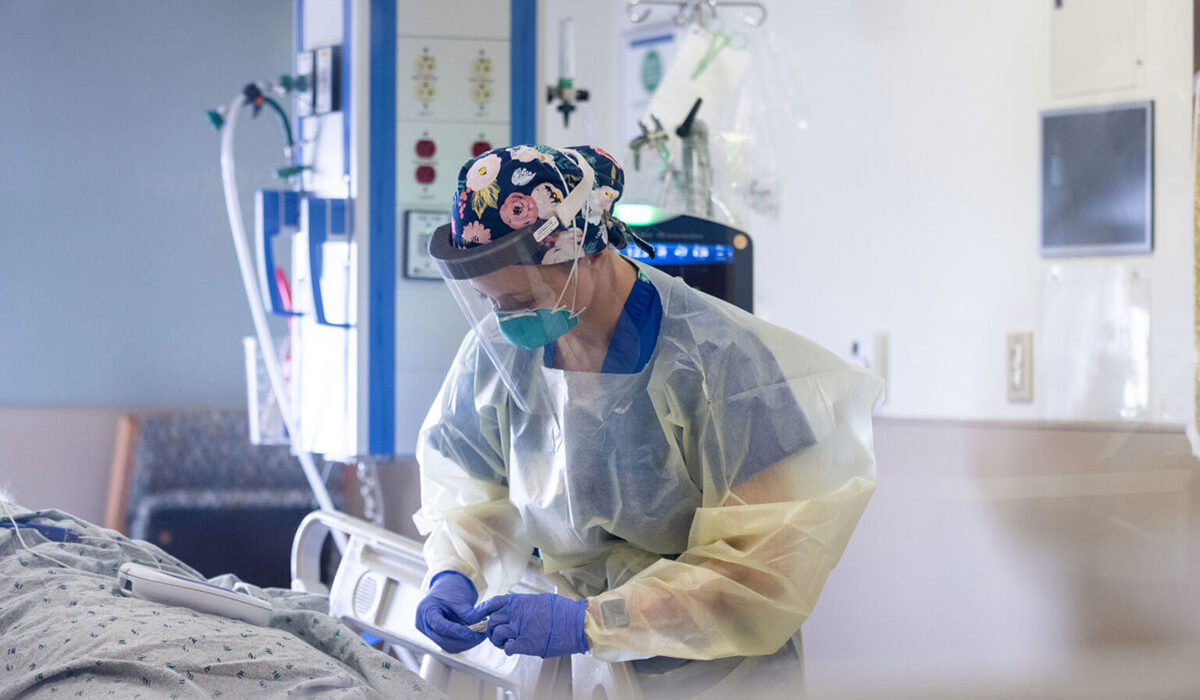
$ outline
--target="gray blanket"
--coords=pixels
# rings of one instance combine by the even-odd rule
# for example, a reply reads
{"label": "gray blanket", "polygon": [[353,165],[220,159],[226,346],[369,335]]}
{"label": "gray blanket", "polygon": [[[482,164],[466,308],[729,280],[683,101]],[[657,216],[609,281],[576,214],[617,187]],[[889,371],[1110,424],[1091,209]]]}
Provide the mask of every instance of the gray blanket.
{"label": "gray blanket", "polygon": [[228,698],[264,697],[403,698],[444,697],[395,659],[366,645],[352,630],[322,612],[329,606],[326,597],[281,590],[262,590],[241,584],[230,575],[211,580],[218,585],[241,590],[271,602],[275,610],[269,627],[258,627],[231,619],[114,595],[112,591],[119,566],[129,561],[160,567],[167,572],[201,579],[199,573],[149,543],[133,540],[56,510],[31,511],[8,503],[0,505],[0,519],[8,521],[4,505],[17,521],[64,526],[81,535],[81,542],[53,542],[35,530],[20,528],[21,545],[13,529],[0,526],[0,700],[17,697]]}

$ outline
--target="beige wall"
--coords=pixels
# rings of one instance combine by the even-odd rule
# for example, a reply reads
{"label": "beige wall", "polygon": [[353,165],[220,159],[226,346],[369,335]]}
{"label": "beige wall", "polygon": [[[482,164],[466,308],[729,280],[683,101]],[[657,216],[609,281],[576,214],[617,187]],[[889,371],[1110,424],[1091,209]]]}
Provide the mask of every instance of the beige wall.
{"label": "beige wall", "polygon": [[42,408],[0,408],[0,489],[6,490],[16,502],[28,507],[52,507],[67,511],[92,522],[103,523],[109,473],[115,442],[117,423],[122,411],[115,409]]}
{"label": "beige wall", "polygon": [[876,419],[879,488],[839,566],[832,574],[816,610],[803,629],[810,689],[861,696],[895,687],[943,688],[950,677],[968,684],[986,681],[997,686],[1071,674],[1071,663],[1103,653],[1127,659],[1158,656],[1200,642],[1199,558],[1194,458],[1182,429],[1141,426],[942,422]]}

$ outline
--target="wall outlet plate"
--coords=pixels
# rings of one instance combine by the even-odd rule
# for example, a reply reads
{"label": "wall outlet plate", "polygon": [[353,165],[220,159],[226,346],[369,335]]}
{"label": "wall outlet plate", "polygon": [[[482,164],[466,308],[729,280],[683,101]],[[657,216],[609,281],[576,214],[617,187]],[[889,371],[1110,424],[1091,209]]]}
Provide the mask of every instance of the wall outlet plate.
{"label": "wall outlet plate", "polygon": [[851,340],[850,355],[851,361],[861,366],[884,380],[885,386],[884,395],[880,403],[887,403],[888,363],[888,335],[884,333],[875,333],[871,334],[864,334]]}
{"label": "wall outlet plate", "polygon": [[449,222],[449,214],[443,210],[434,210],[428,211],[410,210],[405,213],[405,239],[404,246],[406,251],[404,269],[404,277],[411,279],[424,279],[442,281],[442,276],[428,250],[428,242],[436,228]]}
{"label": "wall outlet plate", "polygon": [[1033,334],[1029,332],[1008,333],[1007,340],[1006,369],[1005,371],[1008,403],[1029,403],[1033,401]]}

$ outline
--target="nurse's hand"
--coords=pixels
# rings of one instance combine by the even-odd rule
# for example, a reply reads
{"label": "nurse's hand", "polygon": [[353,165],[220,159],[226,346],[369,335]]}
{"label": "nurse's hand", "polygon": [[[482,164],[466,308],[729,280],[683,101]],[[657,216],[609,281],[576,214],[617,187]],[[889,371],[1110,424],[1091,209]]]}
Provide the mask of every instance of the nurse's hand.
{"label": "nurse's hand", "polygon": [[589,646],[584,630],[584,622],[587,604],[586,599],[575,601],[556,594],[508,594],[489,599],[476,608],[476,616],[488,616],[488,637],[494,645],[504,650],[507,655],[524,654],[548,658],[562,655],[587,652]]}
{"label": "nurse's hand", "polygon": [[448,570],[439,573],[432,579],[428,594],[417,606],[415,627],[449,653],[459,653],[474,647],[487,637],[482,633],[471,630],[468,626],[481,621],[483,616],[475,614],[474,606],[478,596],[474,585],[468,577],[456,571]]}

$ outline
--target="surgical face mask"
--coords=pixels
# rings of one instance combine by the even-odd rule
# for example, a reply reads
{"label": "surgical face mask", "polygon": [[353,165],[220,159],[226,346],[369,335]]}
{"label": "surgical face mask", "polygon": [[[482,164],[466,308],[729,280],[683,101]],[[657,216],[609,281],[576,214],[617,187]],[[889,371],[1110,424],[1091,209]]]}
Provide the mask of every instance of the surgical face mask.
{"label": "surgical face mask", "polygon": [[[536,308],[513,311],[496,311],[499,329],[504,338],[514,346],[525,349],[534,349],[545,346],[561,337],[577,325],[580,316],[586,309],[572,310],[577,303],[578,281],[577,275],[579,260],[582,255],[582,241],[586,236],[587,228],[591,218],[591,202],[589,198],[582,211],[585,220],[583,233],[576,241],[575,255],[570,273],[553,308]],[[575,279],[571,309],[562,305],[565,292]],[[566,180],[559,172],[560,182],[566,187]],[[551,167],[558,171],[557,166],[550,160]]]}
{"label": "surgical face mask", "polygon": [[509,312],[497,312],[500,332],[508,342],[519,348],[528,349],[535,349],[546,345],[560,337],[577,325],[579,317],[564,309],[555,310],[543,308]]}
{"label": "surgical face mask", "polygon": [[[577,275],[579,258],[576,258],[562,290],[553,308],[537,308],[512,311],[495,311],[500,332],[508,342],[517,347],[525,349],[535,349],[551,343],[575,327],[578,323],[579,317],[586,308],[575,311],[562,306],[563,298],[572,281]],[[577,282],[573,294],[573,307],[578,288]]]}

